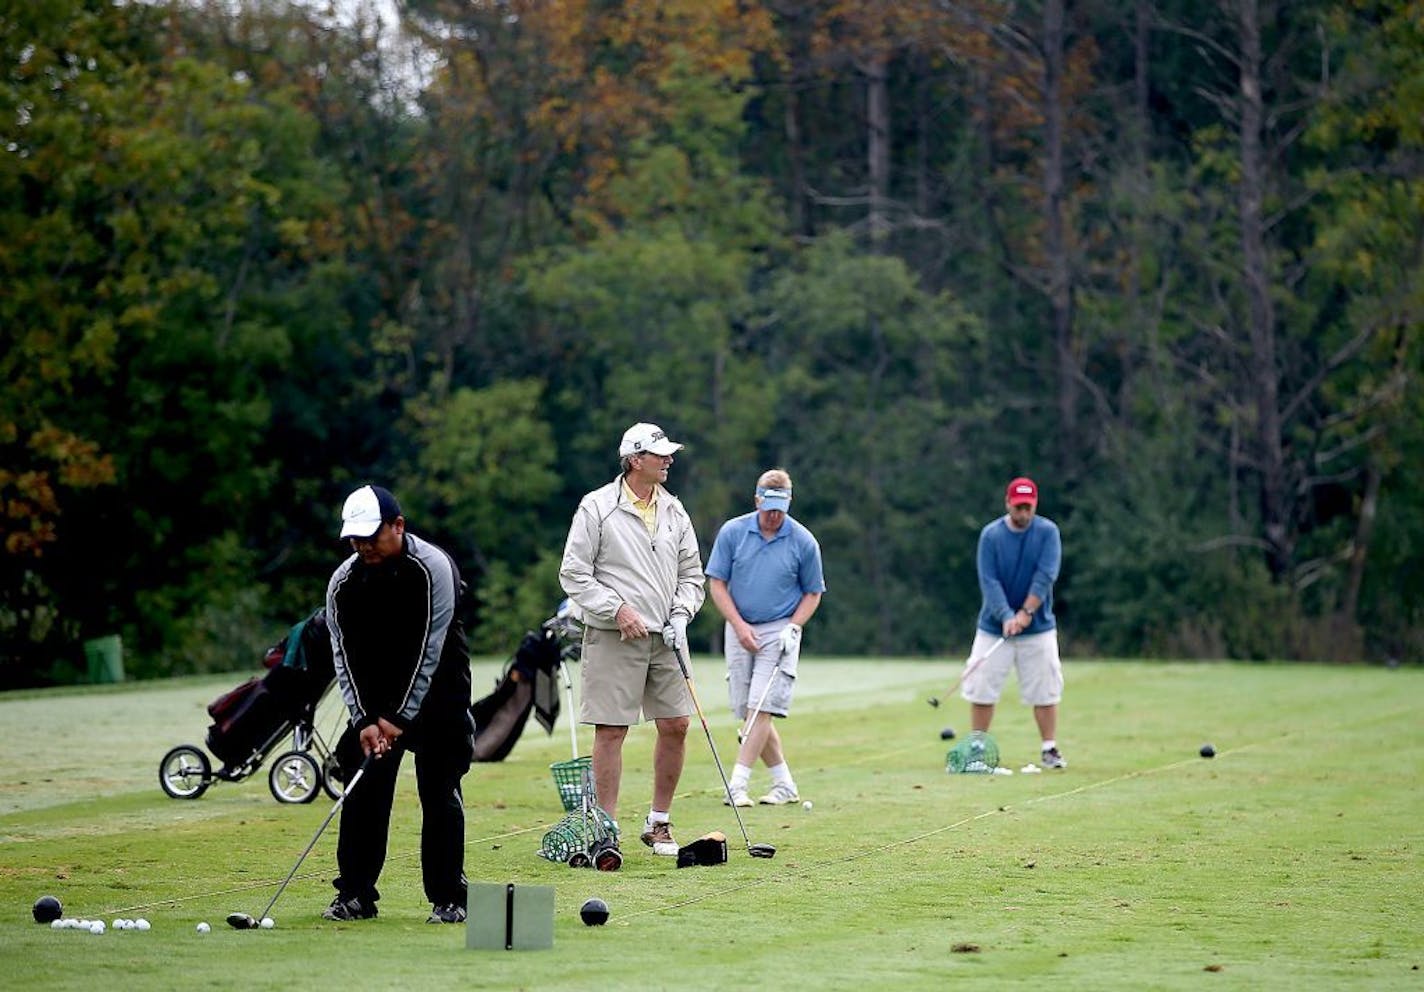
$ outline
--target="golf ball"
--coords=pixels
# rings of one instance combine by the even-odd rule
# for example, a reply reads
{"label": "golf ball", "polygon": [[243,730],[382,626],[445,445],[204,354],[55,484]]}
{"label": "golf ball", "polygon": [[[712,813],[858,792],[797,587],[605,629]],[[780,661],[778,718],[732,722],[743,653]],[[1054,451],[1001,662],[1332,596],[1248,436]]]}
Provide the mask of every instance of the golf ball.
{"label": "golf ball", "polygon": [[208,933],[211,928],[207,922],[199,922],[196,927],[196,931],[199,933]]}
{"label": "golf ball", "polygon": [[140,918],[134,921],[134,929],[142,931],[148,931],[150,928],[150,922],[143,918]]}
{"label": "golf ball", "polygon": [[813,804],[811,800],[807,800],[803,802],[803,809],[809,811],[813,809]]}
{"label": "golf ball", "polygon": [[67,928],[68,925],[64,919],[56,919],[50,922],[51,929],[62,929]]}
{"label": "golf ball", "polygon": [[268,916],[261,919],[259,926],[263,929],[270,929],[274,928],[275,924],[274,920]]}
{"label": "golf ball", "polygon": [[104,933],[106,928],[104,923],[101,921],[92,921],[89,929],[91,933],[98,935]]}

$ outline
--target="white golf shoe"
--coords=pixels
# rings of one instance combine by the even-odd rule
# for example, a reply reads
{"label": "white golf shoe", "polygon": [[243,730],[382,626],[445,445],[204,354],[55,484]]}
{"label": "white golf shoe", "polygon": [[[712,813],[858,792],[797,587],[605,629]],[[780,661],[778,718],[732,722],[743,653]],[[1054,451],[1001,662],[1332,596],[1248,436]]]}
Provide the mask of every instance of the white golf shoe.
{"label": "white golf shoe", "polygon": [[776,783],[766,795],[760,797],[759,803],[767,805],[785,805],[799,802],[799,796],[795,788],[782,783]]}

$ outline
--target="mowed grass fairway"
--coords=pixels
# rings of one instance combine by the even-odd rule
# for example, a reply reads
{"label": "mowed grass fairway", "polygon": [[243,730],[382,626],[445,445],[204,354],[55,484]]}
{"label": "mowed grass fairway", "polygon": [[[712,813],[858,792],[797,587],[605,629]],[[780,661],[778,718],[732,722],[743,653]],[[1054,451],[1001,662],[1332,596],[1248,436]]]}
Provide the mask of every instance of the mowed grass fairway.
{"label": "mowed grass fairway", "polygon": [[[967,706],[956,698],[932,709],[959,663],[806,659],[793,718],[781,725],[801,790],[815,809],[761,807],[743,811],[753,841],[777,845],[774,861],[748,858],[695,717],[674,820],[681,843],[717,828],[729,835],[730,863],[678,871],[671,859],[654,859],[635,837],[648,795],[652,728],[634,730],[625,752],[623,872],[573,870],[535,857],[543,833],[562,813],[547,767],[571,754],[564,718],[550,738],[533,721],[507,762],[475,766],[465,781],[470,880],[556,886],[555,946],[550,952],[467,952],[463,927],[426,926],[417,857],[419,818],[410,759],[404,765],[377,921],[330,924],[318,918],[332,894],[337,826],[334,821],[274,910],[277,930],[234,932],[222,922],[229,911],[260,913],[331,807],[324,795],[308,806],[279,806],[268,793],[265,770],[241,783],[218,783],[198,801],[172,801],[158,789],[156,766],[170,745],[203,742],[206,703],[242,675],[0,696],[0,988],[18,989],[696,989],[765,988],[926,990],[958,987],[1046,989],[1424,989],[1424,720],[1424,671],[1289,665],[1069,662],[1059,741],[1072,766],[1065,772],[988,777],[945,774],[941,727],[967,731]],[[149,933],[54,931],[31,922],[30,904],[45,892],[59,896],[69,917],[148,917]],[[726,710],[720,658],[698,658],[698,691],[725,764],[736,756],[736,725]],[[1037,734],[1012,682],[993,731],[1009,768],[1037,759]],[[583,927],[577,909],[588,896],[605,898],[613,913],[607,927]],[[491,687],[498,664],[476,668],[477,693]],[[1214,761],[1197,756],[1207,740],[1219,750]],[[759,768],[753,796],[769,784]]]}

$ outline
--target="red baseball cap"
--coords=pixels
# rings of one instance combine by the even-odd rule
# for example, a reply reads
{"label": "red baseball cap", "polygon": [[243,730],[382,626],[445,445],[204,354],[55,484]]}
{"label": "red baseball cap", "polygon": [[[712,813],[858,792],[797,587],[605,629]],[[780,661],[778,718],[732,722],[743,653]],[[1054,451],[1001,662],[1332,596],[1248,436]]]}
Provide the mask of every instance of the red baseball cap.
{"label": "red baseball cap", "polygon": [[1008,484],[1006,491],[1006,500],[1009,505],[1016,505],[1027,504],[1036,506],[1038,499],[1038,489],[1034,481],[1026,477],[1017,477]]}

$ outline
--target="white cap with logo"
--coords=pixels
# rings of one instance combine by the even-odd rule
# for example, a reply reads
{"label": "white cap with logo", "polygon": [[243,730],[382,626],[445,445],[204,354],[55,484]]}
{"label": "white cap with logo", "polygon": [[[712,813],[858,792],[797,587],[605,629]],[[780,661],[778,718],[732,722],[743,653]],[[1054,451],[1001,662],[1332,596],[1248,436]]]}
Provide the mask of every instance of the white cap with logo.
{"label": "white cap with logo", "polygon": [[348,497],[343,508],[341,538],[367,538],[375,534],[382,524],[394,520],[401,515],[400,505],[391,493],[382,487],[367,485],[353,492]]}
{"label": "white cap with logo", "polygon": [[671,455],[682,448],[682,444],[676,443],[668,439],[664,431],[656,424],[640,422],[635,424],[624,433],[619,448],[619,457],[625,457],[645,453],[651,453],[657,455]]}

